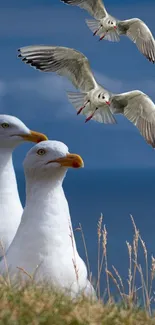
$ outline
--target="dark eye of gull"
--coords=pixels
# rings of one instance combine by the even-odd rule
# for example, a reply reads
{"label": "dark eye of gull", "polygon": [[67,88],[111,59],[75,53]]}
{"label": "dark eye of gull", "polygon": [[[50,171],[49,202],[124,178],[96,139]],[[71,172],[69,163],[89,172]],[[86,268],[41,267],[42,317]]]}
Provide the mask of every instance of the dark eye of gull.
{"label": "dark eye of gull", "polygon": [[9,124],[7,123],[3,123],[0,125],[4,128],[8,128],[9,126]]}
{"label": "dark eye of gull", "polygon": [[43,149],[39,149],[37,152],[38,155],[43,155],[47,152]]}

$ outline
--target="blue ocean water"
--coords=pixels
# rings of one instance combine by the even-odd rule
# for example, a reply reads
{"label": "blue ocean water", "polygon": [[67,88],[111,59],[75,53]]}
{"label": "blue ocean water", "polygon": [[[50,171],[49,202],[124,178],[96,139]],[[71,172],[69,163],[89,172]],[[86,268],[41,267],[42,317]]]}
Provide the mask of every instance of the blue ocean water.
{"label": "blue ocean water", "polygon": [[[124,280],[126,281],[128,272],[128,265],[129,265],[126,241],[131,242],[133,237],[133,228],[130,216],[131,213],[134,218],[135,222],[148,249],[149,259],[155,252],[155,169],[126,169],[84,170],[69,170],[64,182],[64,188],[69,205],[72,218],[73,228],[76,229],[81,222],[88,250],[91,269],[95,278],[97,275],[97,224],[102,211],[104,217],[103,222],[106,226],[108,233],[108,247],[107,245],[109,270],[113,264],[119,271]],[[25,198],[25,188],[23,172],[18,172],[17,177],[21,198],[24,205]],[[85,259],[85,253],[80,232],[76,231],[75,234],[77,245],[81,256]],[[143,262],[143,254],[140,250],[140,262]]]}

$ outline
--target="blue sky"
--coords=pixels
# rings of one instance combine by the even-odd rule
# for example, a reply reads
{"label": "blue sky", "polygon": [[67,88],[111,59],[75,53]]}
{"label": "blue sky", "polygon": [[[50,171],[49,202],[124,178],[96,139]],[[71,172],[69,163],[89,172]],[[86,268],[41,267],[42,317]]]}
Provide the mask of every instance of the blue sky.
{"label": "blue sky", "polygon": [[[47,133],[50,139],[55,139],[63,141],[68,145],[70,150],[81,154],[84,159],[86,168],[140,168],[155,167],[155,156],[154,151],[139,134],[138,130],[129,122],[122,117],[117,118],[118,124],[109,126],[92,122],[85,124],[83,116],[77,117],[74,109],[67,99],[65,90],[73,90],[72,85],[65,79],[52,74],[41,73],[23,64],[17,57],[17,49],[21,46],[33,44],[46,44],[66,46],[78,49],[85,54],[88,58],[97,80],[110,90],[117,93],[135,89],[139,89],[147,93],[155,102],[155,66],[148,62],[138,51],[135,45],[129,39],[121,38],[121,43],[115,44],[106,41],[98,42],[98,38],[93,38],[92,34],[85,24],[85,18],[89,17],[85,11],[75,7],[66,6],[58,0],[27,0],[26,3],[16,0],[7,0],[0,4],[0,42],[1,46],[0,55],[0,113],[11,114],[20,118],[31,128]],[[138,17],[144,20],[155,35],[155,21],[154,17],[155,7],[154,1],[133,1],[129,0],[119,1],[105,0],[105,4],[109,12],[118,18],[123,19],[134,17]],[[15,163],[17,168],[21,168],[22,161],[30,145],[23,145],[15,152]]]}

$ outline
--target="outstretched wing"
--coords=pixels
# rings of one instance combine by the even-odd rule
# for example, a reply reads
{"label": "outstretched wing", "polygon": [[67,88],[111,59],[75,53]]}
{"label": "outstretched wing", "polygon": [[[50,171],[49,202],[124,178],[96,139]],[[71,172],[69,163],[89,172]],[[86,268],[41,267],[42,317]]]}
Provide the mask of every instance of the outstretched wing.
{"label": "outstretched wing", "polygon": [[97,84],[94,77],[90,67],[88,59],[81,53],[73,49],[68,48],[64,47],[52,46],[47,46],[40,45],[36,46],[30,46],[24,47],[19,49],[19,56],[24,62],[41,71],[46,72],[55,72],[60,75],[67,77],[73,84],[77,88],[84,92],[89,91],[94,88]]}
{"label": "outstretched wing", "polygon": [[147,26],[142,20],[135,18],[136,19],[132,19],[124,21],[119,22],[118,25],[119,29],[124,33],[134,42],[141,53],[150,61],[154,63],[155,61],[155,41],[153,36],[151,32]]}
{"label": "outstretched wing", "polygon": [[107,11],[106,10],[103,2],[101,1],[103,0],[60,0],[63,2],[69,5],[72,5],[79,6],[79,7],[88,11],[90,15],[97,19],[101,19],[105,17],[107,15]]}
{"label": "outstretched wing", "polygon": [[137,127],[142,135],[150,145],[154,148],[155,148],[155,105],[152,101],[147,95],[142,92],[138,91],[133,91],[122,94],[113,96],[112,99],[112,109],[113,113],[121,113]]}

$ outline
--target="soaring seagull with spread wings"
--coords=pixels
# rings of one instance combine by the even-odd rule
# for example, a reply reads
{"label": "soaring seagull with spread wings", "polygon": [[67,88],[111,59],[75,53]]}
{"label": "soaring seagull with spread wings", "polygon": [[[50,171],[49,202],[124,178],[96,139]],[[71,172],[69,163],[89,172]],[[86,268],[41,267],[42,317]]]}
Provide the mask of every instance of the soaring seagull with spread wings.
{"label": "soaring seagull with spread wings", "polygon": [[121,21],[109,15],[105,8],[104,3],[100,0],[60,0],[69,5],[73,5],[78,6],[83,9],[87,10],[91,16],[92,16],[96,19],[94,20],[87,19],[86,22],[88,26],[92,31],[94,35],[100,36],[100,40],[105,39],[111,41],[116,42],[120,40],[120,35],[125,35],[131,39],[136,45],[141,53],[150,61],[154,63],[155,61],[155,41],[153,36],[150,30],[145,23],[141,20],[137,18],[130,19]]}
{"label": "soaring seagull with spread wings", "polygon": [[93,119],[102,123],[113,124],[117,122],[113,114],[122,114],[136,126],[142,135],[149,144],[155,147],[155,105],[151,99],[144,93],[138,90],[131,91],[126,93],[117,94],[113,94],[97,83],[90,67],[88,59],[81,53],[73,49],[64,47],[39,45],[37,46],[28,46],[19,49],[19,56],[24,62],[41,71],[46,72],[55,72],[60,75],[67,77],[75,87],[79,89],[82,92],[69,92],[68,95],[69,99],[76,109],[78,114],[83,114],[87,117],[86,121]]}

